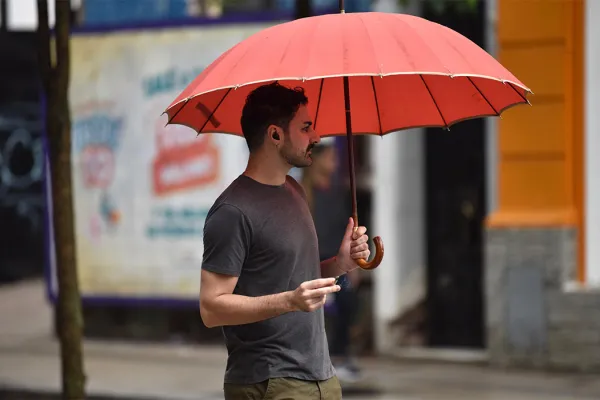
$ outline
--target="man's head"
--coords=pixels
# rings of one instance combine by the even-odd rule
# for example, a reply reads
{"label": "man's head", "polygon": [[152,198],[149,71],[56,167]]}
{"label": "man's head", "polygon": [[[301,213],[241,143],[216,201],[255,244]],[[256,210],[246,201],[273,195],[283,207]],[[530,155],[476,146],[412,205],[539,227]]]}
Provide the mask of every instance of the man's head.
{"label": "man's head", "polygon": [[249,94],[242,112],[241,125],[250,153],[254,153],[262,149],[269,152],[275,152],[289,165],[295,167],[305,167],[311,165],[312,161],[310,151],[315,144],[319,142],[319,135],[313,130],[312,122],[307,107],[308,100],[302,88],[291,89],[276,83],[260,86]]}

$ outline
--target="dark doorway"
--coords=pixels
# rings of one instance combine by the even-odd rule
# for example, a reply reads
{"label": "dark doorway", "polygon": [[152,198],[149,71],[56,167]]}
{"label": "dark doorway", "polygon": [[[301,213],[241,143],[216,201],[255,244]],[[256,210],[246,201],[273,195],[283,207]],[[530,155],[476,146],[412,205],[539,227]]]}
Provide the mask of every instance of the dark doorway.
{"label": "dark doorway", "polygon": [[[483,220],[486,213],[485,188],[485,119],[477,119],[454,124],[449,132],[436,128],[426,129],[426,218],[428,317],[429,347],[480,348],[484,346],[483,287],[482,277],[483,263]],[[479,1],[476,9],[469,11],[457,8],[456,2],[445,2],[447,8],[442,12],[425,7],[423,16],[457,31],[469,38],[480,46],[484,47],[485,18],[484,1]]]}

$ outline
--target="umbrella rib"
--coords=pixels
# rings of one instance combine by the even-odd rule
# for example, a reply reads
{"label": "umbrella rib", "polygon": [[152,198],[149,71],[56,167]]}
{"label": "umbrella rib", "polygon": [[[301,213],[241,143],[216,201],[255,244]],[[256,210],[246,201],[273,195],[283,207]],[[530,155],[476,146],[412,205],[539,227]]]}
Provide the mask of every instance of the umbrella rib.
{"label": "umbrella rib", "polygon": [[321,79],[318,98],[316,111],[315,116],[314,125],[313,127],[316,131],[317,127],[317,123],[319,112],[321,100],[323,86],[324,84],[324,79]]}
{"label": "umbrella rib", "polygon": [[[414,64],[402,40],[398,38],[395,34],[395,31],[390,29],[392,32],[392,36],[396,42],[401,51],[403,52],[405,61],[410,64],[414,71],[417,69]],[[412,29],[412,26],[411,26],[404,21],[401,22],[403,22],[405,26],[407,26]],[[418,35],[421,40],[423,40],[418,34],[417,32],[417,37]],[[379,19],[380,21],[384,21],[380,18]],[[437,55],[434,54],[434,55],[437,59]],[[430,48],[428,50],[432,51]],[[439,57],[438,60],[439,62]]]}
{"label": "umbrella rib", "polygon": [[170,124],[184,107],[186,106],[189,100],[190,99],[185,99],[185,101],[183,105],[179,108],[171,118],[169,118],[167,123],[165,126]]}
{"label": "umbrella rib", "polygon": [[[203,76],[202,80],[196,86],[192,92],[196,90],[198,86],[202,84],[203,81],[208,80],[212,73],[223,61],[226,57],[232,53],[238,47],[239,43],[238,43],[219,56],[216,60],[203,70],[199,76]],[[188,96],[186,100],[190,100],[193,96]],[[197,77],[195,80],[199,79]]]}
{"label": "umbrella rib", "polygon": [[496,109],[487,98],[483,93],[473,81],[471,78],[472,77],[467,77],[467,78],[469,81],[475,88],[487,103],[497,116],[499,116],[500,115]]}
{"label": "umbrella rib", "polygon": [[225,94],[221,99],[215,108],[202,126],[198,131],[198,135],[202,132],[208,123],[208,122],[212,120],[214,115],[227,96],[231,91],[233,89],[229,88]]}
{"label": "umbrella rib", "polygon": [[[278,63],[275,64],[277,68],[281,67],[291,47],[296,36],[303,32],[304,25],[310,20],[303,18],[295,21],[300,21],[294,25],[295,29],[290,35],[287,43]],[[273,70],[273,75],[277,77],[277,69]],[[311,30],[313,36],[316,31],[316,27]],[[306,75],[306,69],[309,66],[306,66],[304,75]],[[308,57],[304,59],[308,60]],[[302,41],[299,42],[302,43]]]}
{"label": "umbrella rib", "polygon": [[[476,70],[472,65],[470,61],[454,44],[450,39],[449,41],[449,35],[452,35],[454,38],[458,32],[455,31],[451,29],[446,26],[442,25],[442,30],[444,30],[445,29],[448,33],[448,35],[442,35],[438,34],[441,32],[437,31],[436,30],[436,34],[443,39],[446,43],[455,53],[456,54],[462,58],[466,65],[468,65],[471,70]],[[457,34],[461,36],[463,35]]]}
{"label": "umbrella rib", "polygon": [[[245,57],[250,55],[250,49],[256,46],[260,45],[264,45],[263,42],[269,37],[262,37],[256,36],[256,39],[252,46],[249,45],[245,46],[244,52],[240,54],[233,64],[225,77],[220,80],[222,81],[231,81],[228,79],[237,68],[241,65],[243,65],[241,62]],[[254,35],[250,37],[251,39]],[[234,48],[238,46],[236,45]]]}
{"label": "umbrella rib", "polygon": [[362,22],[365,32],[369,39],[367,43],[370,45],[372,54],[372,59],[375,60],[376,64],[376,68],[378,68],[380,73],[382,73],[382,65],[379,61],[377,57],[377,52],[376,52],[374,43],[375,43],[369,30],[369,26],[365,21],[363,17],[364,16],[363,14],[359,14],[360,21]]}
{"label": "umbrella rib", "polygon": [[429,94],[436,107],[437,110],[444,124],[444,128],[448,130],[449,130],[448,125],[442,113],[440,108],[435,99],[432,93],[423,76],[424,75],[419,74],[419,75]]}
{"label": "umbrella rib", "polygon": [[379,107],[377,94],[373,76],[370,77],[371,80],[373,91],[376,109],[377,113],[379,128],[379,136],[383,136],[382,126],[381,122],[380,109]]}
{"label": "umbrella rib", "polygon": [[[404,19],[400,19],[404,25],[409,27],[412,32],[418,37],[423,44],[423,48],[426,48],[437,61],[438,61],[439,65],[446,69],[448,71],[448,75],[452,75],[452,71],[449,70],[445,64],[440,58],[439,56],[433,49],[429,44],[427,40],[423,37],[419,31],[413,27],[411,23],[410,23]],[[410,58],[403,45],[401,45],[403,51],[407,56],[406,60],[410,60]],[[402,43],[395,35],[394,37],[400,45]],[[411,60],[411,66],[414,68],[414,64]],[[402,14],[397,14],[400,15]]]}
{"label": "umbrella rib", "polygon": [[523,101],[530,105],[532,105],[531,104],[527,98],[522,94],[509,82],[507,82],[510,87],[520,96]]}

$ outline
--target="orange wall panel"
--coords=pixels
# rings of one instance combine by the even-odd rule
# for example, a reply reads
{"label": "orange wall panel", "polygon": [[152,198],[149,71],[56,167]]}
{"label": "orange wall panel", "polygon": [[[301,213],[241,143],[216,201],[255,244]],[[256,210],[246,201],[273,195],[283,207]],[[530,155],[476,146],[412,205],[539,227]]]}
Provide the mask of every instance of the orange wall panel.
{"label": "orange wall panel", "polygon": [[499,194],[499,203],[506,209],[519,209],[534,212],[545,209],[551,209],[564,208],[568,206],[565,190],[566,175],[564,159],[537,159],[533,158],[518,160],[505,160],[501,158],[500,163],[500,176],[499,182],[502,188],[510,188],[510,190],[501,190]]}
{"label": "orange wall panel", "polygon": [[[564,102],[537,103],[532,97],[532,107],[526,106],[515,107],[506,111],[498,122],[499,129],[503,134],[499,135],[499,149],[501,153],[554,153],[564,151],[565,129]],[[515,132],[518,134],[512,134],[508,132]]]}
{"label": "orange wall panel", "polygon": [[501,63],[534,91],[535,95],[530,98],[533,107],[518,107],[504,113],[499,125],[499,208],[487,221],[492,226],[538,226],[565,225],[579,227],[579,279],[584,280],[583,259],[583,226],[585,219],[583,213],[583,94],[585,86],[583,79],[584,2],[597,0],[543,0],[533,1],[511,0],[498,0],[498,58]]}
{"label": "orange wall panel", "polygon": [[537,46],[528,45],[524,47],[518,47],[500,48],[498,56],[501,63],[515,75],[520,80],[533,90],[535,95],[531,97],[531,103],[535,102],[537,98],[542,98],[546,96],[550,96],[555,97],[564,96],[565,90],[565,48],[564,44],[553,44],[549,45]]}
{"label": "orange wall panel", "polygon": [[564,36],[566,22],[564,16],[568,5],[566,1],[554,0],[498,0],[499,23],[498,28],[498,41],[502,44],[507,41],[543,41]]}

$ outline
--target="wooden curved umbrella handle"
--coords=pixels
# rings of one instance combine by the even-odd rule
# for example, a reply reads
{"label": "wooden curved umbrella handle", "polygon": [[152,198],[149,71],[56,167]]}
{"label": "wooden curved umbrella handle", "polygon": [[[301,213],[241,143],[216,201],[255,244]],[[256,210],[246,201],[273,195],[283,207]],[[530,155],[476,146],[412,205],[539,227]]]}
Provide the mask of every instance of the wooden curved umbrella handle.
{"label": "wooden curved umbrella handle", "polygon": [[384,246],[381,237],[378,236],[373,239],[375,246],[375,253],[370,262],[364,259],[360,259],[356,260],[356,264],[363,270],[372,270],[378,267],[383,259],[384,253]]}

